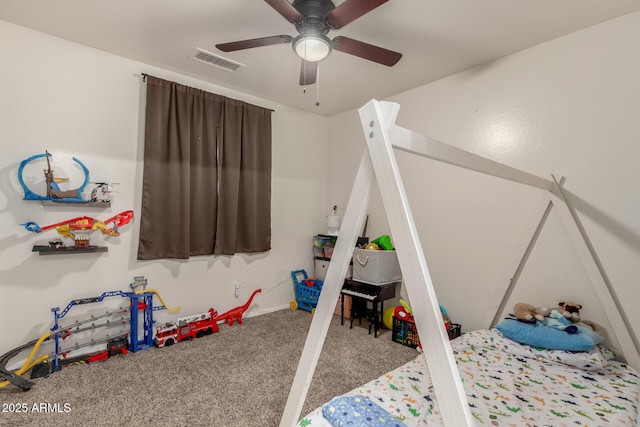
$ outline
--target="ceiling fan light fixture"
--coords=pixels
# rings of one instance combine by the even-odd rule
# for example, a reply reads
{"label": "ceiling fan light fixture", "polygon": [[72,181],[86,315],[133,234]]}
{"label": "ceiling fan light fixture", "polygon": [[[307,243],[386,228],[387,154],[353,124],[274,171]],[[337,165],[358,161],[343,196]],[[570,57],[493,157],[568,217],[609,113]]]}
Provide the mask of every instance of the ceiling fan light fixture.
{"label": "ceiling fan light fixture", "polygon": [[312,34],[304,34],[297,37],[293,40],[292,46],[297,55],[302,59],[309,62],[317,62],[326,58],[331,51],[331,41],[326,37],[322,35]]}

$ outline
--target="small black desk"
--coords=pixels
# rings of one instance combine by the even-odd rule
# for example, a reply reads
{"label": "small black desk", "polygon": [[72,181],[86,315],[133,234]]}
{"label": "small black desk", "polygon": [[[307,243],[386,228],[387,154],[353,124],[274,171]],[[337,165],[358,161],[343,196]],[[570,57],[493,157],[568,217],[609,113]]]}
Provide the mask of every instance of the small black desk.
{"label": "small black desk", "polygon": [[[395,297],[396,293],[396,286],[397,282],[387,284],[375,285],[357,281],[356,280],[346,279],[341,292],[341,324],[344,325],[344,296],[347,295],[352,297],[350,328],[353,328],[353,319],[358,318],[360,322],[363,317],[370,322],[369,327],[370,334],[372,324],[374,328],[374,336],[377,337],[378,330],[380,327],[382,315],[384,311],[384,301]],[[372,305],[372,309],[367,308],[369,301]]]}

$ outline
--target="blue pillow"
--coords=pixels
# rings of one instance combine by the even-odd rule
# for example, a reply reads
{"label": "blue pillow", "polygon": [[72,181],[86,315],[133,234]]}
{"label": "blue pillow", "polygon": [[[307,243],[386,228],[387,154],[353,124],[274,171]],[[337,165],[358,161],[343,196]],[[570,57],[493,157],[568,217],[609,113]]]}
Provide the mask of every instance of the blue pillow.
{"label": "blue pillow", "polygon": [[527,344],[536,347],[558,350],[581,351],[587,351],[604,340],[604,338],[593,331],[589,331],[585,328],[579,328],[578,332],[574,334],[569,334],[562,330],[557,329],[553,327],[543,325],[538,322],[534,323],[527,323],[509,319],[505,319],[495,327],[505,336],[520,343]]}

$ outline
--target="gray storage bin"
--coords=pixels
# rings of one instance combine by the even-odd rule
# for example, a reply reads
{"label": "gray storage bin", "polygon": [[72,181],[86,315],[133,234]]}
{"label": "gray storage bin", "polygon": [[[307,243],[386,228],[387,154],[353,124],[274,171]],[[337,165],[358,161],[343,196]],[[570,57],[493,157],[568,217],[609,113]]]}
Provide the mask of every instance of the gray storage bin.
{"label": "gray storage bin", "polygon": [[401,281],[401,271],[395,250],[388,251],[380,250],[370,250],[355,248],[353,258],[353,280],[371,284],[385,284]]}

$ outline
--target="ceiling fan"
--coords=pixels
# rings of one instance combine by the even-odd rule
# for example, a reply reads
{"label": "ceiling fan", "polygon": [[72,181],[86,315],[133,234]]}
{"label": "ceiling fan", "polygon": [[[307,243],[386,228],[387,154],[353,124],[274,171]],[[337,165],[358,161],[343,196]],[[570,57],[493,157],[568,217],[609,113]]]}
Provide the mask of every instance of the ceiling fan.
{"label": "ceiling fan", "polygon": [[346,0],[336,7],[331,0],[295,0],[291,3],[286,0],[265,0],[268,4],[290,22],[294,24],[299,35],[295,37],[287,35],[278,35],[225,43],[217,44],[216,47],[223,52],[228,52],[271,45],[292,43],[293,49],[301,59],[300,85],[309,85],[315,83],[318,67],[318,62],[327,57],[331,51],[335,50],[388,66],[393,66],[401,59],[402,54],[343,36],[337,36],[332,40],[327,37],[327,33],[331,30],[341,28],[389,0]]}

